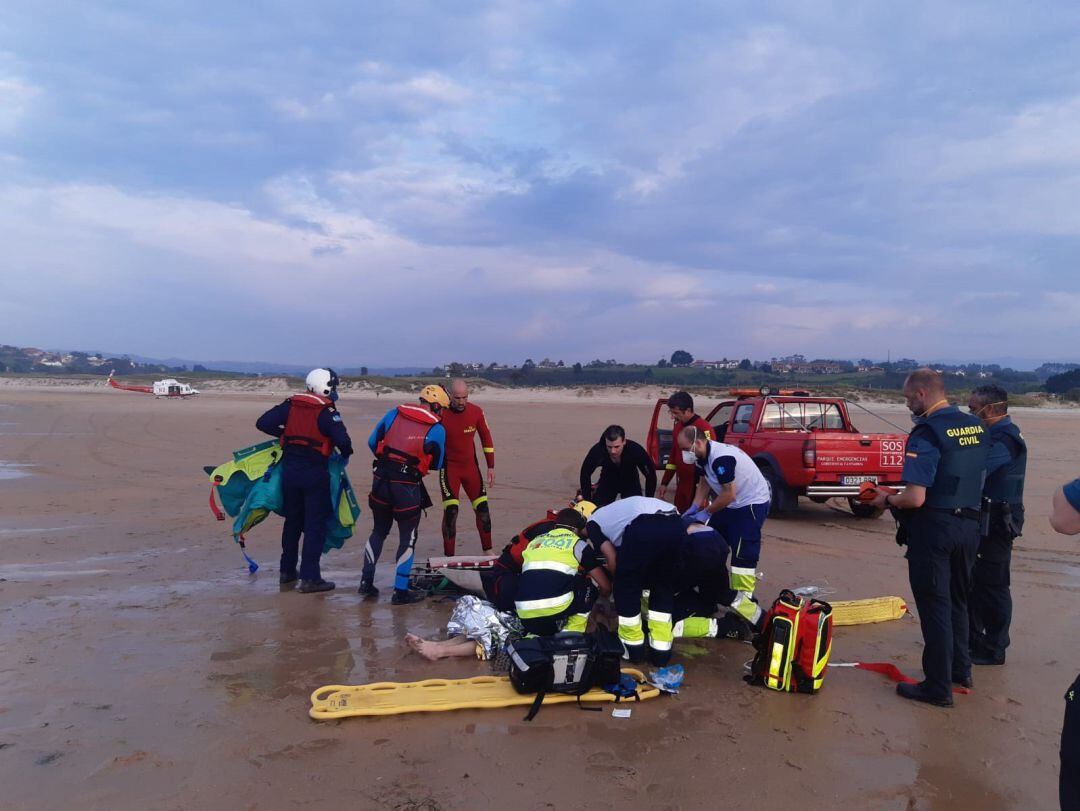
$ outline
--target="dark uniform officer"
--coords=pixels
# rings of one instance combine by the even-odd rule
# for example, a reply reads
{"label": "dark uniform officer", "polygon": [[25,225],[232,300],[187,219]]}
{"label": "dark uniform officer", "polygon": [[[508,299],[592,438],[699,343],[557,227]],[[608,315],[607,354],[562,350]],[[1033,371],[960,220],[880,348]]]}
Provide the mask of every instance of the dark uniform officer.
{"label": "dark uniform officer", "polygon": [[924,639],[923,666],[925,679],[917,684],[898,684],[897,691],[900,696],[941,706],[952,706],[952,683],[971,685],[968,601],[973,566],[979,543],[980,511],[988,443],[982,422],[947,403],[941,375],[928,368],[911,373],[904,387],[905,399],[917,422],[907,441],[902,479],[908,486],[903,494],[879,497],[881,503],[897,508],[894,513],[900,525],[897,541],[906,544],[909,576]]}
{"label": "dark uniform officer", "polygon": [[1012,614],[1010,587],[1010,568],[1013,540],[1021,535],[1024,521],[1023,494],[1026,470],[1027,447],[1020,431],[1007,414],[1007,392],[999,386],[989,385],[973,390],[969,404],[970,412],[980,418],[988,429],[989,448],[983,494],[984,500],[983,533],[974,568],[970,606],[972,663],[978,665],[999,665],[1004,663]]}
{"label": "dark uniform officer", "polygon": [[[306,593],[332,590],[336,584],[321,578],[320,559],[324,544],[327,522],[332,512],[332,498],[327,460],[336,446],[346,461],[353,452],[352,443],[334,403],[337,398],[338,375],[329,369],[315,369],[306,377],[307,392],[295,395],[264,413],[256,422],[257,429],[280,439],[283,447],[282,466],[282,486],[284,517],[279,582],[286,585],[300,579],[297,590]],[[302,555],[299,550],[301,533],[304,537]],[[300,558],[299,573],[297,569],[298,554]]]}

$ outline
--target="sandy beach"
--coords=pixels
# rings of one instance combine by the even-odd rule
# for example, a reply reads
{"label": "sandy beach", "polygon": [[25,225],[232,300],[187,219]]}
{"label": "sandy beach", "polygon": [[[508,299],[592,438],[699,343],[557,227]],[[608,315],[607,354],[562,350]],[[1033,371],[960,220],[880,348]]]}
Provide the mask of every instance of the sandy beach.
{"label": "sandy beach", "polygon": [[[307,716],[309,692],[324,684],[487,674],[487,664],[466,660],[428,664],[403,645],[405,632],[433,635],[444,628],[451,603],[435,600],[404,608],[361,601],[355,591],[370,518],[365,502],[357,537],[323,559],[324,575],[339,584],[328,596],[280,592],[277,582],[280,519],[273,517],[250,534],[249,550],[263,568],[249,576],[227,527],[210,516],[203,466],[223,462],[232,450],[260,440],[253,421],[286,391],[209,393],[188,401],[161,400],[94,387],[0,387],[0,807],[26,809],[355,807],[364,809],[591,808],[702,809],[737,803],[761,809],[771,803],[882,809],[1055,808],[1063,693],[1080,667],[1080,632],[1074,606],[1080,591],[1080,544],[1053,533],[1046,521],[1053,489],[1079,473],[1080,413],[1023,410],[1014,414],[1030,445],[1026,528],[1014,551],[1012,643],[1005,668],[975,668],[975,690],[947,711],[901,701],[883,676],[833,668],[819,696],[781,695],[743,684],[743,664],[753,656],[749,645],[727,641],[676,644],[687,674],[682,694],[633,706],[629,720],[566,706],[547,708],[528,725],[517,708],[316,723]],[[632,438],[643,440],[655,393],[641,390],[549,394],[493,390],[477,394],[495,433],[498,480],[490,498],[497,545],[573,493],[581,457],[607,423],[622,423]],[[805,502],[796,516],[766,522],[758,597],[765,603],[784,587],[814,584],[834,590],[836,600],[895,594],[910,599],[905,562],[890,519],[858,520],[845,509]],[[921,638],[917,621],[837,629],[832,661],[892,661],[909,674],[920,676]],[[359,452],[350,472],[362,497],[371,479],[363,444],[374,421],[401,396],[346,391],[340,407]],[[422,521],[418,558],[441,551],[437,508]],[[479,552],[470,516],[462,515],[459,551]],[[379,586],[391,581],[392,541],[380,565]],[[890,430],[888,426],[856,412],[861,430]],[[905,412],[889,407],[888,419],[907,425]]]}

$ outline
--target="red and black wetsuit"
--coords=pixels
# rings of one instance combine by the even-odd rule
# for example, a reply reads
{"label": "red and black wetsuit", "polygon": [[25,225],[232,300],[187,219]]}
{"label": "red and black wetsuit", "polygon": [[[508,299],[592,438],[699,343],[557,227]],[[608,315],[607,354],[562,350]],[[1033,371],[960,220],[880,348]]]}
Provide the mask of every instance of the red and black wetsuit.
{"label": "red and black wetsuit", "polygon": [[545,518],[530,525],[517,534],[504,548],[492,568],[481,572],[481,579],[487,599],[501,611],[515,611],[516,581],[521,572],[523,561],[522,555],[524,550],[532,540],[553,530],[556,526],[555,518]]}
{"label": "red and black wetsuit", "polygon": [[459,508],[459,492],[463,488],[474,509],[477,528],[483,550],[492,548],[490,515],[485,483],[475,455],[475,437],[479,435],[488,470],[494,468],[494,450],[492,437],[482,408],[468,402],[462,411],[455,411],[452,407],[442,410],[441,422],[446,432],[446,463],[440,474],[444,513],[442,530],[445,556],[455,555],[456,539],[456,521]]}
{"label": "red and black wetsuit", "polygon": [[680,512],[685,512],[692,504],[697,482],[696,473],[696,465],[683,462],[681,452],[678,445],[678,436],[682,429],[696,426],[703,436],[710,440],[715,439],[713,428],[702,418],[695,414],[685,423],[675,421],[672,430],[672,449],[660,485],[667,486],[673,477],[678,475],[678,484],[672,501]]}

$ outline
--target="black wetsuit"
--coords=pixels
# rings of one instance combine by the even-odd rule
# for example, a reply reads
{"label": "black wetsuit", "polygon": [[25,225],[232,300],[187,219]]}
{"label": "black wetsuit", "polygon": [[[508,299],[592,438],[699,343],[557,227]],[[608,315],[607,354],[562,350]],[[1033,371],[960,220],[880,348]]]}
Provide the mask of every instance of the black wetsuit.
{"label": "black wetsuit", "polygon": [[[602,437],[589,451],[582,464],[580,474],[580,489],[582,498],[592,501],[599,506],[604,506],[619,498],[644,495],[654,497],[657,483],[656,471],[652,461],[643,447],[632,440],[627,439],[618,464],[612,461]],[[598,466],[601,470],[600,478],[594,489],[591,483],[591,476]],[[643,494],[639,473],[645,475],[645,486]]]}

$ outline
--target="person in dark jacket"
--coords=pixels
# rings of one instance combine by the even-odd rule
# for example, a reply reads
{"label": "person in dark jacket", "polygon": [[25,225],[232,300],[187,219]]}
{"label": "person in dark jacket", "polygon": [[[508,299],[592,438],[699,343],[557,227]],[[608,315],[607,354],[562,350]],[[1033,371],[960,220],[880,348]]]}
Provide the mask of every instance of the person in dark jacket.
{"label": "person in dark jacket", "polygon": [[[645,449],[639,444],[626,438],[624,429],[617,425],[610,425],[603,433],[599,441],[591,447],[580,467],[580,497],[595,503],[598,507],[609,504],[619,498],[644,495],[650,497],[654,496],[657,484],[656,470]],[[598,483],[593,486],[591,477],[598,467],[601,471]],[[644,494],[641,483],[641,474],[645,478]]]}
{"label": "person in dark jacket", "polygon": [[924,681],[914,684],[897,684],[898,696],[942,707],[952,707],[952,684],[971,688],[970,627],[968,604],[973,566],[978,547],[982,497],[988,446],[985,426],[975,417],[948,403],[941,374],[931,369],[918,369],[910,374],[904,384],[903,395],[915,422],[906,444],[903,470],[904,492],[894,494],[881,491],[873,503],[878,507],[891,507],[900,526],[896,541],[907,546],[908,573],[924,640],[923,663]]}
{"label": "person in dark jacket", "polygon": [[[307,391],[293,396],[262,414],[256,423],[258,430],[281,439],[283,450],[281,464],[284,520],[279,578],[283,586],[299,580],[297,591],[308,593],[328,591],[335,588],[335,583],[322,579],[320,565],[327,524],[332,512],[332,498],[327,460],[336,446],[346,461],[353,452],[352,443],[336,407],[338,376],[331,369],[321,368],[310,371],[306,380]],[[303,548],[300,554],[300,536],[303,535]],[[300,559],[299,572],[297,566],[298,555]]]}
{"label": "person in dark jacket", "polygon": [[976,665],[1004,665],[1012,614],[1010,572],[1013,541],[1022,534],[1024,519],[1023,493],[1026,473],[1027,447],[1019,428],[1008,415],[1008,393],[997,385],[985,385],[974,390],[969,399],[969,411],[982,421],[988,432],[989,447],[984,488],[984,516],[983,531],[973,572],[973,584],[970,601],[972,662]]}

